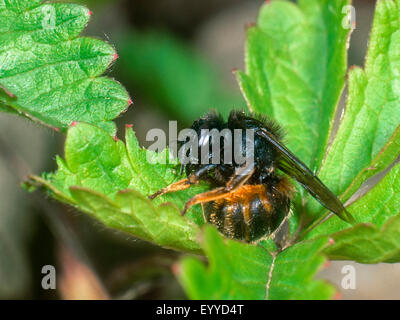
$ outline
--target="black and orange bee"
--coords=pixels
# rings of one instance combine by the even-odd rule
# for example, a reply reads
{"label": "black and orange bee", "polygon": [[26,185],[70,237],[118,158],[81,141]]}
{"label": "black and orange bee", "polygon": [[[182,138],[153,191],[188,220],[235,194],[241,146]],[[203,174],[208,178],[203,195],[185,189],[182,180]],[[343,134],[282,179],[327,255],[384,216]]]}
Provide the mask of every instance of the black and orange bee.
{"label": "black and orange bee", "polygon": [[[254,130],[253,164],[244,166],[233,161],[229,163],[209,164],[199,164],[191,163],[181,166],[186,172],[187,178],[165,187],[149,197],[151,199],[163,194],[186,189],[202,180],[207,182],[214,188],[210,191],[199,194],[188,200],[182,212],[184,215],[188,208],[196,204],[202,204],[204,216],[206,221],[216,226],[221,233],[228,237],[248,242],[252,242],[270,235],[278,228],[289,213],[291,200],[294,189],[293,185],[287,177],[278,173],[277,169],[298,181],[309,193],[328,209],[347,222],[353,222],[353,218],[345,209],[340,201],[321,181],[311,170],[281,143],[282,137],[282,132],[279,126],[264,117],[253,114],[247,115],[241,111],[232,111],[226,123],[220,114],[210,113],[194,122],[191,127],[200,138],[197,147],[202,148],[202,135],[203,129],[232,130],[241,128],[243,133],[247,129]],[[219,151],[222,161],[226,148],[233,148],[232,144],[227,145],[222,138]],[[246,143],[242,143],[242,154],[246,153]],[[214,155],[210,144],[209,159]]]}

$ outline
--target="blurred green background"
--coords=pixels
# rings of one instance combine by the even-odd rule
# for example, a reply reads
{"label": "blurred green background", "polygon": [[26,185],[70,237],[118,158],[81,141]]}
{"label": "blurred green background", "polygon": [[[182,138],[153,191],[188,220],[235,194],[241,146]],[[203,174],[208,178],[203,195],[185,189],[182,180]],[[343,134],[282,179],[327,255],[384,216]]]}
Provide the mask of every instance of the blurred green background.
{"label": "blurred green background", "polygon": [[[55,154],[62,154],[64,136],[8,114],[0,114],[0,299],[47,299],[184,299],[185,295],[173,274],[180,253],[160,248],[117,231],[111,230],[83,214],[48,199],[39,192],[29,194],[20,188],[20,184],[28,174],[55,170]],[[258,10],[264,1],[254,0],[95,0],[78,2],[85,4],[94,12],[85,34],[107,40],[116,47],[119,57],[115,64],[107,71],[107,75],[121,81],[135,101],[128,111],[117,119],[120,135],[125,124],[132,124],[141,144],[147,146],[145,138],[147,130],[154,128],[168,129],[168,120],[178,120],[181,127],[188,126],[197,117],[212,109],[217,109],[226,114],[233,108],[246,108],[231,70],[244,68],[245,25],[256,20]],[[381,265],[367,266],[354,264],[357,272],[357,290],[342,291],[343,298],[399,298],[400,268],[396,265]],[[353,0],[356,11],[357,27],[352,36],[349,58],[349,64],[363,65],[375,1]],[[42,275],[41,270],[44,265],[55,265],[57,272],[57,290],[44,290],[41,285]],[[342,266],[348,262],[334,262],[320,274],[340,287]]]}

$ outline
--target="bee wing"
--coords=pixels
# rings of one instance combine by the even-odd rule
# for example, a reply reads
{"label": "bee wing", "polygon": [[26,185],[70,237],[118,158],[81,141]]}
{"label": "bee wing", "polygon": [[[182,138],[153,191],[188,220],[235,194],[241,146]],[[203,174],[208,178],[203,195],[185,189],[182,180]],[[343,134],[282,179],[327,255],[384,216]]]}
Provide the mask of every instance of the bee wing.
{"label": "bee wing", "polygon": [[342,203],[323,183],[310,169],[282,144],[270,133],[266,129],[261,129],[256,132],[256,134],[269,141],[280,154],[280,160],[278,166],[281,170],[296,180],[316,199],[325,207],[337,215],[346,222],[352,223],[356,222],[351,215],[344,207]]}

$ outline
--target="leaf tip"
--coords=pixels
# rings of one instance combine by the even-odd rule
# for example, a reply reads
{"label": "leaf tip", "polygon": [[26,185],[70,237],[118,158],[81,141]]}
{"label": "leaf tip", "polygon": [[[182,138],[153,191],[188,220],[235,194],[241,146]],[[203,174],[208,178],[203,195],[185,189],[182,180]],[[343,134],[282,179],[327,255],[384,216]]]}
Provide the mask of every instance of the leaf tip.
{"label": "leaf tip", "polygon": [[256,26],[256,23],[252,22],[250,22],[245,25],[245,29],[247,30],[251,28]]}
{"label": "leaf tip", "polygon": [[349,71],[351,71],[355,69],[356,67],[357,69],[357,65],[352,65],[349,67]]}
{"label": "leaf tip", "polygon": [[17,97],[16,95],[11,92],[6,88],[4,86],[0,85],[0,90],[2,90],[8,97],[12,99],[16,99]]}
{"label": "leaf tip", "polygon": [[173,265],[172,263],[171,269],[172,273],[176,276],[180,275],[181,273],[181,269],[182,271],[181,265],[178,263],[174,263]]}
{"label": "leaf tip", "polygon": [[338,293],[337,291],[333,297],[333,300],[341,300],[342,299],[342,295],[341,292],[338,291]]}

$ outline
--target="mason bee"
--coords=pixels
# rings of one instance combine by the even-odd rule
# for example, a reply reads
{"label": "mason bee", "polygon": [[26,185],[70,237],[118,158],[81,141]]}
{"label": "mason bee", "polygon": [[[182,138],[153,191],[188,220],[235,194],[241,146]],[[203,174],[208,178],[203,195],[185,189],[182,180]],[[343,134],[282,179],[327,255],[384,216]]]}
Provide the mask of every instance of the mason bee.
{"label": "mason bee", "polygon": [[[204,217],[206,221],[216,226],[221,233],[228,237],[248,242],[252,242],[270,235],[278,228],[289,213],[291,200],[295,188],[287,176],[293,178],[302,185],[305,189],[325,207],[347,222],[354,222],[353,218],[345,209],[340,201],[321,181],[309,168],[282,144],[283,133],[278,125],[264,117],[252,113],[248,115],[241,111],[231,111],[227,122],[220,115],[216,113],[210,113],[194,122],[190,128],[200,137],[196,146],[200,149],[204,146],[205,137],[203,132],[208,132],[213,129],[233,131],[240,128],[242,133],[249,129],[254,131],[252,155],[253,161],[249,164],[239,163],[233,159],[225,161],[226,150],[233,151],[233,144],[221,139],[219,151],[220,163],[186,163],[181,166],[186,172],[187,177],[160,190],[149,197],[151,199],[164,194],[186,189],[200,181],[205,181],[212,186],[212,190],[197,195],[187,201],[183,210],[183,215],[193,205],[202,204]],[[242,134],[241,154],[246,154],[248,144],[244,143],[246,139],[246,134]],[[215,155],[215,150],[208,148],[208,159]],[[285,174],[278,173],[278,169]]]}

